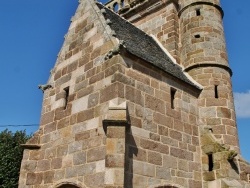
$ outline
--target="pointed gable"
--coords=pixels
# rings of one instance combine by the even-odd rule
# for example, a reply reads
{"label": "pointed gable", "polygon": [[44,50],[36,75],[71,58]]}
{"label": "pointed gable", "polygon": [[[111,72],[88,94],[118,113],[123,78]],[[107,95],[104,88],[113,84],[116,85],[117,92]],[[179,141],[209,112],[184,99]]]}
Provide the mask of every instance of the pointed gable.
{"label": "pointed gable", "polygon": [[70,26],[68,31],[65,36],[65,40],[61,49],[59,53],[53,73],[51,78],[49,82],[56,82],[56,85],[59,85],[63,83],[59,80],[62,77],[68,76],[69,77],[62,80],[70,80],[70,73],[76,69],[82,69],[82,73],[87,70],[85,66],[87,64],[94,61],[97,61],[97,58],[103,57],[103,60],[105,55],[112,47],[115,44],[109,34],[111,32],[110,28],[105,25],[105,20],[99,10],[94,1],[90,0],[82,1],[81,0],[74,16],[72,17]]}

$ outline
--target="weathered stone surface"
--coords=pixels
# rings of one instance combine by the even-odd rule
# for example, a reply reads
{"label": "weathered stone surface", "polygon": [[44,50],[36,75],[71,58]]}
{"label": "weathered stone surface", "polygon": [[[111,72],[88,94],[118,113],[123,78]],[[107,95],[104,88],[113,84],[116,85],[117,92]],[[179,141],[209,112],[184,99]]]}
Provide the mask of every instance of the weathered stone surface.
{"label": "weathered stone surface", "polygon": [[54,179],[54,172],[52,171],[46,171],[44,174],[44,184],[46,184],[53,183]]}
{"label": "weathered stone surface", "polygon": [[62,166],[62,158],[54,158],[53,160],[52,158],[51,164],[51,168],[54,169],[60,169]]}
{"label": "weathered stone surface", "polygon": [[146,107],[161,113],[164,114],[165,114],[165,108],[164,103],[165,105],[164,101],[162,101],[149,95],[146,95],[145,100],[145,105]]}
{"label": "weathered stone surface", "polygon": [[78,152],[80,153],[75,153],[73,156],[73,164],[76,165],[80,165],[86,163],[86,153],[84,152]]}
{"label": "weathered stone surface", "polygon": [[160,167],[156,167],[156,177],[164,180],[171,180],[171,176],[170,171],[169,169]]}
{"label": "weathered stone surface", "polygon": [[74,142],[70,144],[69,143],[69,148],[68,152],[70,153],[74,153],[82,150],[82,142],[76,142],[78,141]]}
{"label": "weathered stone surface", "polygon": [[125,138],[125,128],[126,130],[125,126],[108,126],[107,129],[107,137],[110,138]]}
{"label": "weathered stone surface", "polygon": [[113,155],[106,155],[106,161],[105,159],[106,165],[106,167],[124,167],[124,159],[125,161],[124,156],[124,154],[115,154]]}
{"label": "weathered stone surface", "polygon": [[126,98],[132,102],[136,103],[142,106],[144,105],[144,97],[141,92],[141,91],[135,89],[135,88],[128,86],[126,86],[125,93]]}
{"label": "weathered stone surface", "polygon": [[50,160],[40,160],[42,161],[38,161],[37,168],[38,171],[46,171],[50,169],[51,168],[50,165]]}
{"label": "weathered stone surface", "polygon": [[77,172],[78,176],[84,176],[92,174],[96,172],[96,165],[95,163],[91,163],[89,164],[83,165],[79,165],[75,167]]}
{"label": "weathered stone surface", "polygon": [[113,84],[101,90],[100,97],[100,102],[102,103],[117,97],[123,97],[124,95],[124,88],[123,84],[117,83],[113,83]]}
{"label": "weathered stone surface", "polygon": [[[53,87],[44,91],[44,96],[40,129],[25,147],[20,174],[19,187],[46,188],[58,187],[59,185],[95,188],[150,187],[190,187],[195,188],[249,187],[250,165],[242,159],[240,155],[231,84],[231,71],[228,66],[222,23],[221,24],[222,12],[218,0],[206,0],[205,2],[197,0],[159,1],[125,1],[117,0],[111,1],[111,5],[127,6],[120,12],[124,19],[104,8],[96,2],[82,0],[72,20],[62,48],[48,82]],[[123,20],[127,19],[142,30]]]}
{"label": "weathered stone surface", "polygon": [[37,166],[37,161],[35,161],[29,160],[31,161],[27,161],[23,163],[23,166],[24,170],[31,172],[34,172]]}
{"label": "weathered stone surface", "polygon": [[84,179],[86,186],[91,187],[102,187],[104,184],[104,173],[96,173],[98,174],[89,175],[84,177]]}
{"label": "weathered stone surface", "polygon": [[152,177],[156,176],[155,175],[155,169],[154,165],[150,164],[144,162],[134,161],[133,166],[133,172],[136,174],[147,176]]}
{"label": "weathered stone surface", "polygon": [[43,173],[29,173],[27,174],[26,185],[37,185],[41,184],[41,183],[43,180]]}
{"label": "weathered stone surface", "polygon": [[95,106],[99,103],[99,93],[96,93],[89,95],[88,102],[88,108],[91,108]]}
{"label": "weathered stone surface", "polygon": [[86,110],[82,112],[78,113],[77,117],[77,121],[78,123],[81,122],[94,118],[94,110],[92,109],[88,109],[90,110]]}
{"label": "weathered stone surface", "polygon": [[57,156],[59,157],[67,155],[68,151],[68,145],[62,145],[58,147],[57,150]]}
{"label": "weathered stone surface", "polygon": [[97,161],[105,159],[105,155],[106,151],[105,153],[106,148],[104,147],[97,147],[99,148],[94,148],[87,151],[87,162],[90,162]]}
{"label": "weathered stone surface", "polygon": [[154,118],[154,122],[157,122],[155,123],[163,125],[170,128],[174,127],[173,126],[173,120],[169,117],[163,115],[159,113],[154,113],[153,120]]}
{"label": "weathered stone surface", "polygon": [[90,138],[90,132],[89,131],[85,132],[79,133],[75,135],[75,141],[85,140],[89,138]]}
{"label": "weathered stone surface", "polygon": [[169,168],[176,169],[178,168],[177,158],[178,160],[178,158],[166,155],[164,156],[163,157],[163,167],[169,169]]}
{"label": "weathered stone surface", "polygon": [[142,161],[146,161],[147,159],[147,152],[145,150],[133,147],[129,147],[129,158],[133,158],[135,160]]}
{"label": "weathered stone surface", "polygon": [[43,114],[41,121],[41,125],[44,125],[52,122],[54,118],[54,111],[50,111],[52,112],[49,112],[45,114]]}
{"label": "weathered stone surface", "polygon": [[162,159],[162,154],[155,152],[150,152],[149,150],[148,155],[148,162],[153,164],[162,166],[162,162],[163,164]]}
{"label": "weathered stone surface", "polygon": [[67,169],[66,167],[65,176],[67,178],[77,177],[77,172],[78,174],[77,169],[78,168],[72,167],[68,167]]}
{"label": "weathered stone surface", "polygon": [[156,151],[162,153],[168,154],[169,152],[169,147],[166,145],[160,144],[156,142],[148,140],[141,139],[141,147],[145,149],[150,149],[148,150]]}
{"label": "weathered stone surface", "polygon": [[185,159],[188,160],[193,161],[193,153],[180,149],[176,148],[170,148],[170,154],[175,157],[177,157],[181,159]]}
{"label": "weathered stone surface", "polygon": [[53,123],[49,124],[44,127],[44,133],[46,134],[56,130],[56,125],[54,121]]}

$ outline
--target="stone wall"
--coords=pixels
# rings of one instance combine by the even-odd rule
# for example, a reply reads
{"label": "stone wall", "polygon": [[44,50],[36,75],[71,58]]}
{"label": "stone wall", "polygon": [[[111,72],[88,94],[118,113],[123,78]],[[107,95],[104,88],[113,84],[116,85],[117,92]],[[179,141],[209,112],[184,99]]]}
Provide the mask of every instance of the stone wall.
{"label": "stone wall", "polygon": [[[127,187],[156,187],[156,185],[179,185],[176,187],[195,187],[200,188],[202,185],[199,131],[198,122],[197,93],[187,87],[176,80],[144,62],[130,57],[124,61],[132,68],[126,69],[124,79],[119,81],[128,83],[128,79],[130,84],[125,86],[125,98],[128,102],[128,110],[131,127],[127,132],[126,145],[125,179]],[[171,88],[176,90],[174,102],[174,108],[171,107]]]}
{"label": "stone wall", "polygon": [[150,35],[154,35],[176,60],[178,63],[180,58],[179,51],[179,30],[178,15],[178,11],[176,5],[171,1],[156,1],[152,3],[146,3],[137,8],[137,7],[133,8],[136,9],[122,15],[123,16],[145,32]]}
{"label": "stone wall", "polygon": [[158,39],[161,43],[171,54],[179,63],[178,40],[179,42],[179,29],[177,12],[176,8],[174,4],[169,4],[168,6],[164,6],[159,12],[159,10],[153,13],[134,23],[136,25],[144,31],[149,34],[152,34],[158,38]]}
{"label": "stone wall", "polygon": [[27,143],[22,163],[19,185],[20,188],[29,187],[31,188],[54,187],[70,182],[81,187],[100,187],[104,186],[105,168],[106,144],[106,137],[103,129],[102,120],[104,115],[108,109],[108,100],[123,95],[119,91],[120,83],[112,83],[112,73],[120,69],[116,64],[115,59],[102,63],[107,52],[112,49],[116,41],[112,41],[108,34],[111,31],[103,27],[102,22],[105,22],[104,18],[99,17],[97,8],[94,1],[87,0],[81,2],[75,15],[72,19],[72,22],[56,64],[52,71],[51,76],[48,82],[53,87],[44,91],[44,96],[40,127],[34,138]]}
{"label": "stone wall", "polygon": [[[28,187],[35,188],[61,186],[65,184],[75,185],[81,187],[106,187],[123,186],[124,182],[127,187],[132,186],[139,187],[145,185],[149,186],[172,185],[200,187],[201,183],[201,175],[199,137],[199,133],[197,125],[198,113],[196,98],[197,93],[188,88],[179,81],[142,61],[128,54],[122,54],[127,58],[117,55],[108,60],[104,56],[119,42],[112,37],[109,27],[103,27],[106,23],[92,0],[81,2],[71,24],[62,49],[59,54],[58,59],[48,82],[52,87],[44,91],[44,96],[40,128],[36,134],[27,144],[23,159],[19,184],[20,188]],[[119,118],[112,121],[112,109],[125,102],[126,117],[123,127]],[[171,88],[176,91],[175,99],[171,102]],[[171,103],[175,105],[175,109],[171,109]]]}
{"label": "stone wall", "polygon": [[[224,37],[221,22],[222,11],[218,7],[218,1],[205,1],[205,5],[201,5],[201,1],[179,1],[180,9],[171,1],[165,1],[146,12],[142,8],[135,6],[125,14],[132,22],[149,34],[154,34],[168,51],[184,66],[191,77],[204,87],[202,91],[193,86],[183,82],[122,49],[113,54],[120,41],[116,38],[93,0],[81,0],[68,32],[54,68],[47,84],[51,86],[45,89],[40,126],[39,130],[25,146],[21,168],[19,184],[19,188],[40,188],[57,187],[88,188],[155,187],[164,188],[176,187],[180,188],[249,187],[249,164],[238,156],[239,149],[231,82],[231,72],[227,62]],[[152,1],[147,1],[143,6],[150,7]],[[143,18],[133,17],[134,12],[140,14]]]}

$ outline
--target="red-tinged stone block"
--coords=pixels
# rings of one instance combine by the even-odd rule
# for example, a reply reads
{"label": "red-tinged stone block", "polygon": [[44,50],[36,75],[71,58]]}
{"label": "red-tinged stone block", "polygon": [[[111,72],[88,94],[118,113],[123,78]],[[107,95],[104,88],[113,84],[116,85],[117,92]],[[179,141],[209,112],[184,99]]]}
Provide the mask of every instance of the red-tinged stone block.
{"label": "red-tinged stone block", "polygon": [[170,149],[170,153],[172,156],[177,157],[181,159],[190,160],[188,161],[193,161],[193,153],[188,151],[177,148],[171,147]]}
{"label": "red-tinged stone block", "polygon": [[26,181],[26,185],[38,185],[42,183],[43,179],[43,173],[28,173],[27,176]]}
{"label": "red-tinged stone block", "polygon": [[77,123],[81,122],[94,118],[94,109],[88,109],[90,110],[86,110],[77,114]]}

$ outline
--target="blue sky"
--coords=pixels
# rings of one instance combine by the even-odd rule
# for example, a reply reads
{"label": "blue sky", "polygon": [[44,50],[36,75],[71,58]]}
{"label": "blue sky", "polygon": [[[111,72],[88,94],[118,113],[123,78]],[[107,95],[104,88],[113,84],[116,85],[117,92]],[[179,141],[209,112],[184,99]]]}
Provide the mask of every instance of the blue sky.
{"label": "blue sky", "polygon": [[[1,0],[0,5],[0,21],[1,25],[0,36],[0,56],[1,68],[0,81],[1,85],[0,114],[0,132],[6,128],[14,131],[19,130],[26,129],[28,133],[35,132],[38,128],[40,116],[43,93],[37,88],[38,84],[42,84],[46,83],[49,76],[49,72],[53,67],[62,44],[70,23],[70,18],[73,16],[78,4],[78,0]],[[247,10],[250,5],[250,0],[245,0],[237,1],[221,0],[222,6],[225,12],[224,23],[228,54],[229,54],[229,62],[234,74],[232,78],[234,91],[241,151],[243,156],[250,161],[250,149],[249,145],[250,141],[250,74],[249,72],[250,66],[248,55],[250,55],[250,37],[248,37],[250,29],[250,12]],[[4,126],[6,125],[33,125],[31,126]]]}

